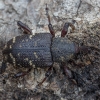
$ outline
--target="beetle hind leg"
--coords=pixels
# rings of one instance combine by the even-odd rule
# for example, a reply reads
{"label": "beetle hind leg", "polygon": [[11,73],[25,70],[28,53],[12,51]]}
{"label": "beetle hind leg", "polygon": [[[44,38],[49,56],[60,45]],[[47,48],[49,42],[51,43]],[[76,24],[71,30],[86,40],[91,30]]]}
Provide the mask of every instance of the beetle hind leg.
{"label": "beetle hind leg", "polygon": [[47,71],[45,74],[45,78],[37,85],[40,86],[41,86],[44,82],[51,74],[52,72],[53,66],[51,66]]}

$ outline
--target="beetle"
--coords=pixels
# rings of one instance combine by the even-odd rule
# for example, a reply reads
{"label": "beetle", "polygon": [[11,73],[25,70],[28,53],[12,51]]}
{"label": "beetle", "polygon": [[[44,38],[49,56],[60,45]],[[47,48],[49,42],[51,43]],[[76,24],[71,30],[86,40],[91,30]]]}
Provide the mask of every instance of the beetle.
{"label": "beetle", "polygon": [[82,51],[87,52],[88,50],[89,49],[94,47],[83,46],[79,46],[79,45],[72,42],[66,37],[65,37],[68,31],[68,29],[69,25],[72,29],[73,30],[75,29],[74,25],[70,23],[65,23],[61,32],[61,37],[55,37],[55,33],[51,23],[50,18],[48,11],[49,10],[46,4],[46,13],[48,20],[49,23],[48,26],[50,33],[40,33],[33,35],[31,29],[26,25],[20,21],[17,22],[17,25],[23,30],[25,34],[20,36],[15,37],[8,41],[6,45],[5,46],[4,50],[2,51],[3,55],[3,60],[1,68],[1,74],[4,72],[7,66],[6,63],[7,62],[11,63],[14,66],[23,67],[29,69],[25,72],[18,73],[13,77],[18,77],[23,76],[30,72],[33,67],[38,68],[38,67],[42,69],[43,68],[48,68],[47,73],[46,71],[45,78],[38,84],[40,85],[49,77],[52,72],[53,64],[55,62],[61,63],[63,67],[65,74],[71,77],[71,73],[69,69],[67,68],[66,63],[71,59],[73,55],[78,53]]}

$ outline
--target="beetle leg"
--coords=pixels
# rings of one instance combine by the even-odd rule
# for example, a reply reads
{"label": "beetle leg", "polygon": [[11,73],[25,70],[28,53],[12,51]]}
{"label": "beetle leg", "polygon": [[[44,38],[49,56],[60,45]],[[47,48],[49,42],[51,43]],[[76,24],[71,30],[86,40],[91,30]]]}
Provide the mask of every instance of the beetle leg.
{"label": "beetle leg", "polygon": [[72,74],[71,70],[67,67],[65,63],[62,63],[61,66],[63,69],[65,75],[69,77],[67,78],[72,78]]}
{"label": "beetle leg", "polygon": [[1,75],[4,71],[5,73],[5,70],[7,66],[5,62],[2,62],[1,71],[0,69],[0,73]]}
{"label": "beetle leg", "polygon": [[51,23],[50,16],[48,12],[49,9],[48,8],[46,3],[46,9],[45,7],[47,17],[48,19],[49,24],[48,25],[49,30],[53,37],[55,37],[55,33],[53,27]]}
{"label": "beetle leg", "polygon": [[55,34],[51,23],[50,25],[49,23],[48,28],[49,26],[49,30],[53,37],[55,37]]}
{"label": "beetle leg", "polygon": [[71,30],[74,31],[75,30],[75,26],[73,24],[69,23],[66,22],[63,27],[61,34],[61,37],[65,37],[66,33],[67,34],[69,26],[73,29]]}
{"label": "beetle leg", "polygon": [[51,66],[47,71],[45,74],[45,78],[37,85],[40,86],[41,86],[46,79],[50,76],[53,68],[53,66]]}
{"label": "beetle leg", "polygon": [[20,21],[17,21],[17,25],[18,25],[20,29],[22,29],[24,34],[32,34],[32,30],[25,24]]}
{"label": "beetle leg", "polygon": [[19,72],[12,77],[15,78],[21,77],[26,75],[30,72],[32,68],[29,68],[27,72]]}

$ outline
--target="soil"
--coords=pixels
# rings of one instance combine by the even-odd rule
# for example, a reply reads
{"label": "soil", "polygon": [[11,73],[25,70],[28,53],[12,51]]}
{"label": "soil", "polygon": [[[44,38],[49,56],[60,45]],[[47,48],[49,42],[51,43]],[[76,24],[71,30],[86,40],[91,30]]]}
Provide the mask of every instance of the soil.
{"label": "soil", "polygon": [[[76,58],[76,56],[72,58],[75,62],[76,64],[71,63],[67,63],[67,66],[70,70],[73,76],[72,78],[67,78],[69,77],[65,75],[59,64],[55,63],[54,66],[54,71],[53,69],[52,74],[40,87],[36,87],[38,83],[42,79],[43,79],[45,73],[47,69],[43,70],[41,69],[34,69],[27,75],[23,77],[15,79],[11,77],[20,70],[15,68],[12,65],[8,64],[8,66],[5,72],[6,73],[0,74],[0,100],[100,100],[100,51],[90,49],[88,53],[85,53],[81,52]],[[80,34],[79,30],[75,30],[75,33],[71,33],[67,35],[70,40],[81,45],[91,46],[95,46],[95,47],[100,49],[100,23],[98,22],[93,24],[87,25],[87,27],[82,29]],[[0,61],[2,61],[2,47],[0,51],[0,57],[1,55]]]}

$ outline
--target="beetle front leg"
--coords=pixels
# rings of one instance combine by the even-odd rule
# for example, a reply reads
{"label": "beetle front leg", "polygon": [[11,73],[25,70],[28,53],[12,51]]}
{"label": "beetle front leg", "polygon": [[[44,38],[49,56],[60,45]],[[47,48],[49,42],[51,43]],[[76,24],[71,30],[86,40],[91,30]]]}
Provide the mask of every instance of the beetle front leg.
{"label": "beetle front leg", "polygon": [[53,37],[55,37],[55,33],[53,27],[51,23],[50,16],[48,12],[49,9],[48,8],[46,3],[46,9],[45,7],[47,17],[48,19],[49,24],[48,25],[49,30]]}
{"label": "beetle front leg", "polygon": [[66,22],[63,27],[61,34],[61,37],[65,37],[65,36],[68,32],[69,25],[72,29],[73,32],[75,30],[75,26],[73,24],[69,23]]}
{"label": "beetle front leg", "polygon": [[32,30],[25,24],[20,21],[17,21],[17,25],[18,25],[20,29],[22,29],[24,34],[32,34]]}
{"label": "beetle front leg", "polygon": [[47,71],[45,74],[45,78],[37,85],[40,86],[41,86],[46,79],[51,75],[53,67],[53,64]]}

